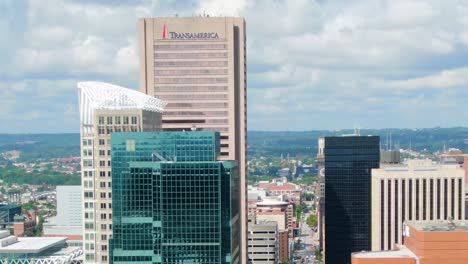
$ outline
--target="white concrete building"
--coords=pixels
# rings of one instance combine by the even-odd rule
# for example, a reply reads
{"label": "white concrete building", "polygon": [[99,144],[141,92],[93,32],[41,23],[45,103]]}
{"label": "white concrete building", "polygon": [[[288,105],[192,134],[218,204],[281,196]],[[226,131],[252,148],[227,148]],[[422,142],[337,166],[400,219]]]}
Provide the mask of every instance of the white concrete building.
{"label": "white concrete building", "polygon": [[136,91],[107,83],[95,82],[78,82],[80,111],[81,155],[83,198],[83,233],[85,256],[85,263],[109,263],[109,247],[108,242],[112,235],[112,192],[111,169],[111,148],[110,139],[113,132],[161,131],[161,113],[166,103],[160,100]]}
{"label": "white concrete building", "polygon": [[249,223],[248,228],[248,263],[257,264],[277,264],[279,259],[278,254],[279,249],[278,246],[278,230],[276,222],[260,221],[256,223]]}
{"label": "white concrete building", "polygon": [[390,250],[395,243],[402,244],[402,234],[404,221],[430,221],[451,219],[456,220],[461,220],[465,218],[464,170],[458,166],[433,164],[431,160],[410,160],[407,165],[390,165],[377,169],[372,169],[372,250]]}

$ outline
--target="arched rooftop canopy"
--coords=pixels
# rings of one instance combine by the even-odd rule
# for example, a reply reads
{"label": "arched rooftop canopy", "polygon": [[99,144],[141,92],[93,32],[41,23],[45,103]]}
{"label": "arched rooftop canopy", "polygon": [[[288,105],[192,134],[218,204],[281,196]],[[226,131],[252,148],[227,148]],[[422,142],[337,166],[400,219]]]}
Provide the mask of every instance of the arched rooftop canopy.
{"label": "arched rooftop canopy", "polygon": [[111,84],[102,82],[86,81],[88,82],[78,82],[77,85],[79,92],[80,113],[81,125],[93,125],[93,116],[94,110],[143,110],[162,113],[167,103],[159,99],[134,90]]}

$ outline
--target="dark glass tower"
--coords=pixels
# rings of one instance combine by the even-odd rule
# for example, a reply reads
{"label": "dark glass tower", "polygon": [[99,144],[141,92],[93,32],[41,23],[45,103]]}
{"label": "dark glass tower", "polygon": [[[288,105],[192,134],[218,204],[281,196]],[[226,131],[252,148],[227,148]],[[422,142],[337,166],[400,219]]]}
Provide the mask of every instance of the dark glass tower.
{"label": "dark glass tower", "polygon": [[216,161],[219,154],[219,132],[163,132],[159,133],[112,133],[113,221],[113,237],[111,241],[111,263],[118,263],[236,263],[239,259],[240,219],[237,199],[239,195],[239,182],[237,163],[233,161]]}
{"label": "dark glass tower", "polygon": [[324,150],[325,162],[325,262],[333,264],[346,264],[351,263],[351,253],[363,250],[371,250],[371,168],[379,168],[379,136],[345,136],[343,137],[325,137],[325,146]]}

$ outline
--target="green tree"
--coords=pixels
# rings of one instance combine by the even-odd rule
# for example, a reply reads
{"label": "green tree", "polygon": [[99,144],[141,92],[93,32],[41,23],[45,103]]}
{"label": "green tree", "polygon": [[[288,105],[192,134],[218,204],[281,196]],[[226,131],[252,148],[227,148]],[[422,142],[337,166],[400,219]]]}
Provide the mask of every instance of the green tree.
{"label": "green tree", "polygon": [[323,255],[322,257],[322,252],[320,250],[316,250],[315,253],[315,259],[320,262],[322,261]]}
{"label": "green tree", "polygon": [[317,215],[313,214],[311,214],[307,219],[307,221],[306,221],[309,226],[312,227],[316,227],[318,222],[317,217]]}

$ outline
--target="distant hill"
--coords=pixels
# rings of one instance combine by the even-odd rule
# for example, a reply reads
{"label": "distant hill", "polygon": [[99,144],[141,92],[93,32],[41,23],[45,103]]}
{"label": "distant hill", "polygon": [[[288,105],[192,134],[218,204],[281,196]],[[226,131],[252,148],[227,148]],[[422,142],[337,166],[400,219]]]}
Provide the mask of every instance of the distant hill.
{"label": "distant hill", "polygon": [[[391,135],[393,148],[403,148],[408,149],[411,144],[411,149],[418,151],[425,150],[432,153],[443,150],[445,145],[446,148],[459,148],[468,154],[468,128],[462,127],[457,127],[453,128],[437,128],[415,129],[364,129],[360,131],[360,135],[376,135],[381,137],[381,147],[384,148],[390,147],[387,138]],[[281,132],[249,131],[248,135],[249,153],[252,155],[269,155],[280,156],[281,154],[294,156],[299,155],[316,156],[318,145],[318,138],[328,136],[339,136],[345,134],[351,134],[354,130],[324,131]]]}
{"label": "distant hill", "polygon": [[20,160],[43,159],[57,158],[61,157],[80,156],[80,135],[77,133],[71,133],[69,134],[0,134],[0,152],[11,150],[18,150],[22,152]]}
{"label": "distant hill", "polygon": [[[392,145],[396,148],[409,148],[410,144],[412,149],[419,151],[425,150],[429,152],[435,152],[444,148],[459,148],[468,154],[468,128],[462,127],[457,127],[453,128],[400,129],[365,129],[361,130],[361,135],[377,135],[381,137],[381,144],[382,148],[387,148],[387,135],[392,135]],[[248,135],[249,155],[256,155],[277,156],[290,154],[292,156],[300,155],[315,156],[317,152],[317,142],[318,138],[326,136],[336,136],[353,133],[352,130],[329,131],[323,130],[321,131],[285,132],[248,131]],[[80,155],[79,133],[71,133],[69,134],[0,134],[0,152],[11,150],[19,150],[23,152],[21,160],[25,160],[43,158],[52,158],[76,156]]]}

